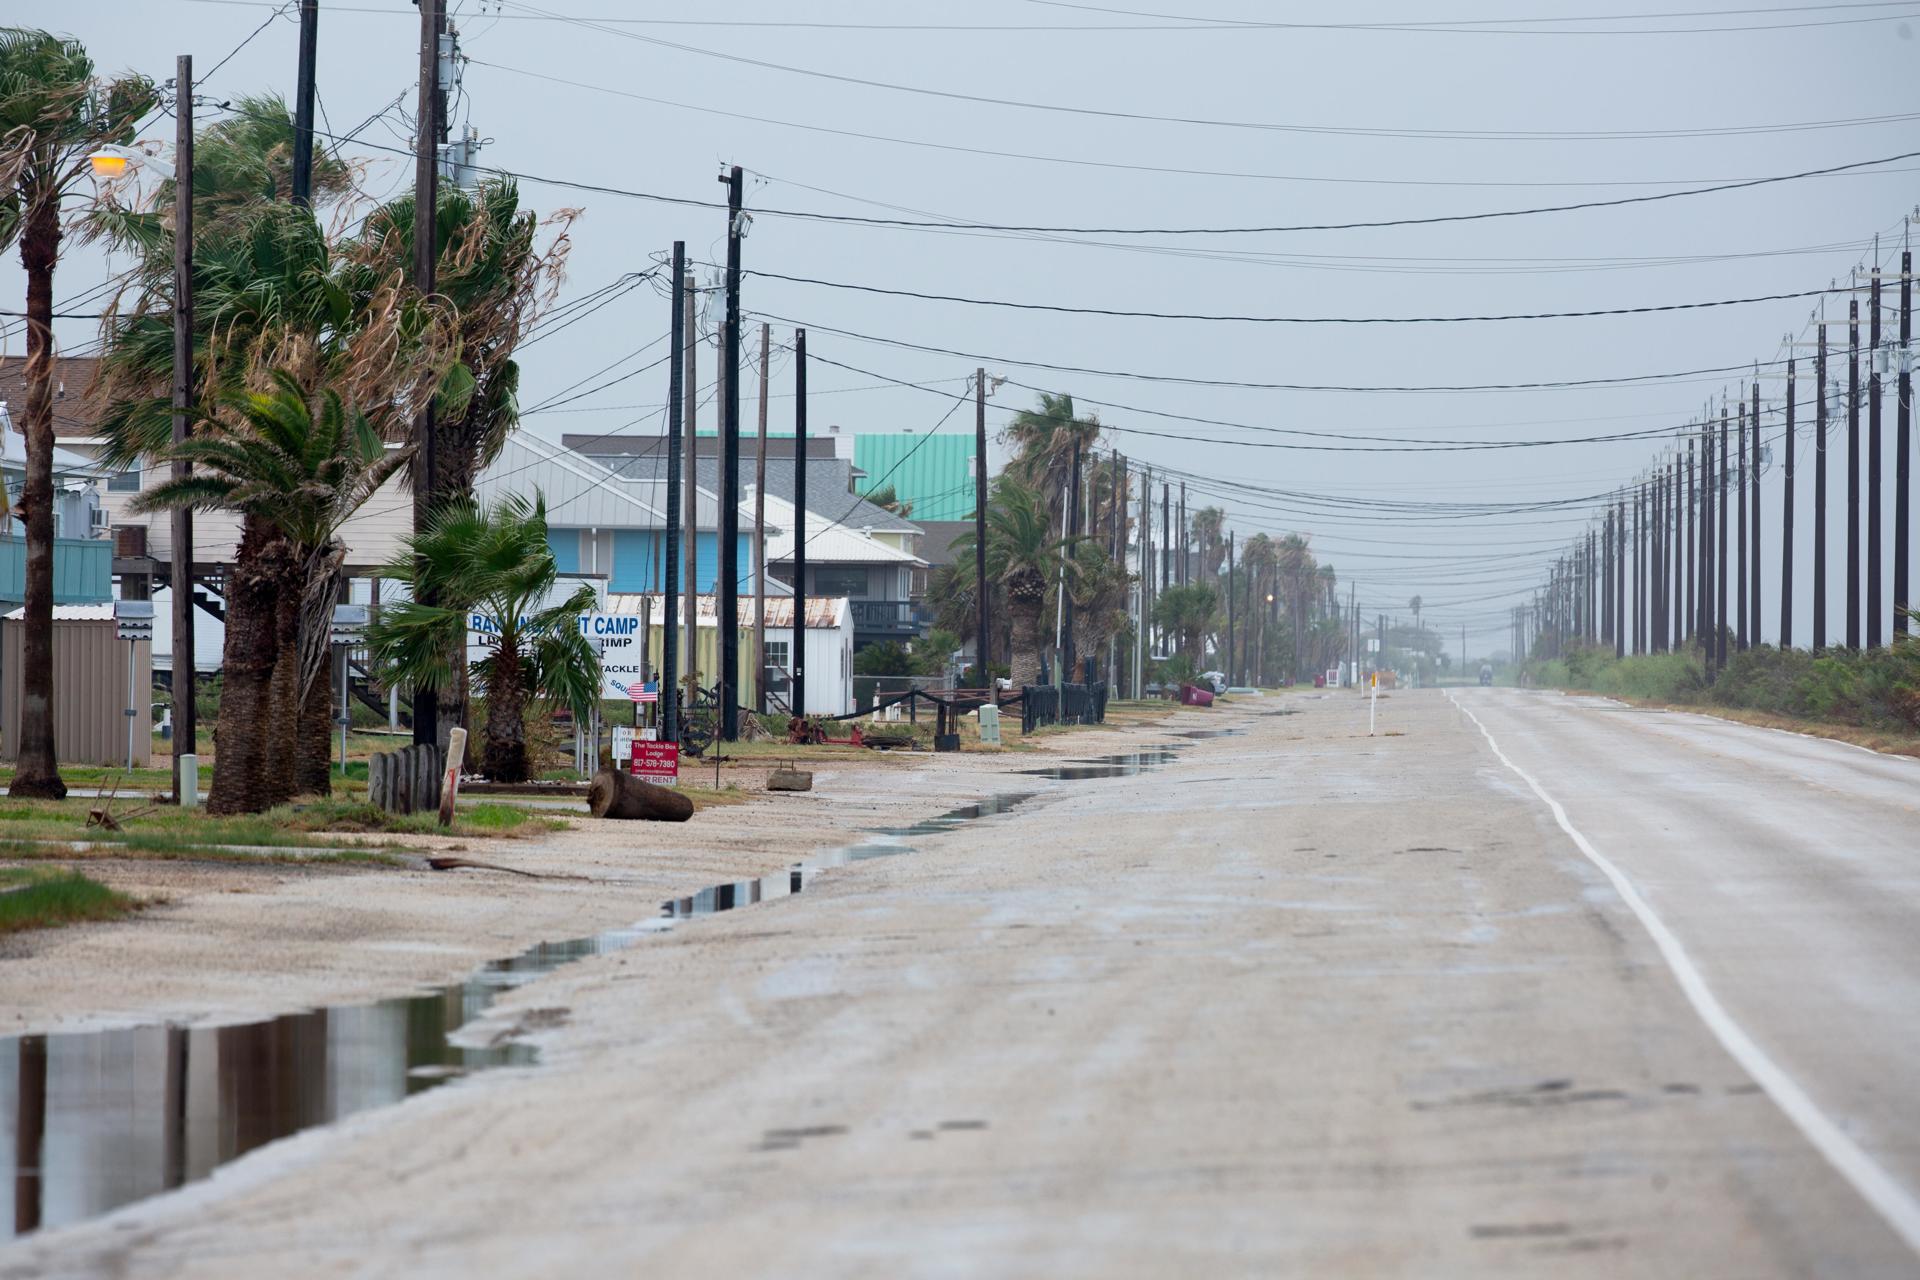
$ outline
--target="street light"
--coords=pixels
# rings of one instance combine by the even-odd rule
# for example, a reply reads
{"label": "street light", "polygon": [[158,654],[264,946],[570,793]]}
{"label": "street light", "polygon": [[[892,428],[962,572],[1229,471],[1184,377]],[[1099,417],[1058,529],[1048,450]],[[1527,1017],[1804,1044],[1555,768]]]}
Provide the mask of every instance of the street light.
{"label": "street light", "polygon": [[152,154],[133,148],[116,145],[106,145],[88,156],[95,177],[111,180],[125,177],[130,167],[150,169],[161,177],[170,180],[177,176],[174,166]]}

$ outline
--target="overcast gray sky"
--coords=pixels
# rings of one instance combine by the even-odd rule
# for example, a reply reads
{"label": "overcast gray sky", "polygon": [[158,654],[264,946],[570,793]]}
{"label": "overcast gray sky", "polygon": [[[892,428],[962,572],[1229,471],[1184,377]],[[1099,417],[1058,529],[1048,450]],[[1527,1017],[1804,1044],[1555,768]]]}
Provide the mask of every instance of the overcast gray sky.
{"label": "overcast gray sky", "polygon": [[[720,199],[722,164],[748,169],[750,207],[1068,227],[1189,227],[1369,221],[1557,204],[1779,174],[1920,150],[1915,120],[1779,129],[1920,112],[1912,72],[1920,3],[1780,6],[1731,0],[1315,4],[1118,0],[1104,9],[1027,0],[796,7],[767,0],[700,6],[591,0],[455,0],[468,67],[454,118],[492,140],[481,160],[509,171],[701,200]],[[1019,367],[1010,360],[1220,380],[1361,386],[1505,383],[1630,376],[1774,360],[1786,335],[1810,341],[1807,299],[1636,316],[1460,324],[1270,325],[1061,315],[889,297],[749,278],[744,307],[774,317],[776,345],[801,321],[814,355],[958,395],[975,365],[1091,403],[1130,458],[1197,476],[1189,504],[1218,500],[1237,534],[1303,532],[1358,592],[1367,615],[1425,596],[1428,619],[1479,653],[1505,646],[1506,614],[1591,514],[1585,509],[1435,522],[1364,509],[1331,514],[1279,495],[1219,490],[1220,481],[1362,501],[1510,502],[1578,498],[1633,479],[1661,445],[1643,440],[1465,453],[1352,453],[1254,447],[1293,438],[1149,416],[1146,409],[1234,423],[1434,440],[1545,440],[1682,426],[1728,383],[1722,376],[1627,387],[1402,394],[1203,388]],[[1920,160],[1858,173],[1636,206],[1432,226],[1228,236],[958,234],[757,217],[744,252],[748,268],[888,288],[1123,310],[1305,316],[1434,316],[1617,308],[1794,292],[1845,279],[1878,231],[1896,272],[1902,215],[1914,208]],[[175,53],[192,52],[209,96],[294,91],[296,23],[265,0],[16,0],[7,19],[79,36],[103,67],[171,77]],[[405,0],[322,1],[317,74],[326,130],[341,135],[386,110],[345,152],[366,162],[365,191],[383,197],[410,182],[409,146],[417,16]],[[524,198],[541,211],[578,206],[568,296],[651,266],[677,237],[702,261],[721,256],[721,213],[527,180]],[[644,285],[525,355],[527,405],[609,366],[616,376],[657,357],[668,305]],[[816,365],[812,418],[854,432],[931,429],[950,409],[943,397]],[[664,366],[527,421],[541,434],[648,429],[667,388]],[[94,251],[74,250],[55,284],[61,300],[99,284],[112,266]],[[1777,627],[1778,474],[1767,477],[1767,628]],[[1033,104],[1205,121],[1169,123],[955,99],[853,80]],[[862,342],[828,328],[996,357],[983,362]],[[1034,397],[1010,384],[996,394],[990,424]],[[0,293],[17,310],[23,281],[9,255]],[[1801,488],[1800,542],[1810,545],[1811,489]],[[94,333],[73,320],[59,338],[78,350]],[[1345,29],[1225,24],[1330,21]],[[267,26],[215,74],[209,71],[264,21]],[[964,409],[942,429],[971,429]]]}

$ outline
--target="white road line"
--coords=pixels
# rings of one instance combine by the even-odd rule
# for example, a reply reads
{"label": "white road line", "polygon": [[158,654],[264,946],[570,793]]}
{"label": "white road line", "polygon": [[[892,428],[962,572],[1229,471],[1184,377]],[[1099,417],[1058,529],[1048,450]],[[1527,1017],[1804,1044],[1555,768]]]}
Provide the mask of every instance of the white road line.
{"label": "white road line", "polygon": [[1724,1009],[1680,942],[1640,894],[1629,878],[1572,825],[1563,806],[1503,751],[1480,719],[1449,691],[1448,699],[1476,725],[1503,764],[1522,779],[1550,810],[1559,826],[1583,853],[1605,875],[1653,939],[1667,965],[1698,1014],[1727,1051],[1760,1086],[1830,1164],[1866,1200],[1910,1248],[1920,1255],[1920,1202],[1822,1111],[1805,1092]]}

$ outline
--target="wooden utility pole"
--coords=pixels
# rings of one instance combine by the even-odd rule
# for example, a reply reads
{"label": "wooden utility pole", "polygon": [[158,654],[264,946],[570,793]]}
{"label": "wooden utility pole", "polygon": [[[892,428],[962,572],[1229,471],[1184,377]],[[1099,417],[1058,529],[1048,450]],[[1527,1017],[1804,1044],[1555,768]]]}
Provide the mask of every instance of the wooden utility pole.
{"label": "wooden utility pole", "polygon": [[1861,644],[1861,545],[1860,462],[1859,309],[1857,296],[1849,300],[1848,430],[1847,585],[1847,647],[1858,650]]}
{"label": "wooden utility pole", "polygon": [[1868,409],[1866,535],[1865,643],[1868,648],[1878,648],[1883,644],[1882,509],[1882,383],[1878,358],[1881,353],[1881,309],[1882,283],[1876,235],[1870,280],[1868,358]]}
{"label": "wooden utility pole", "polygon": [[1903,243],[1901,262],[1897,398],[1895,422],[1896,443],[1896,479],[1894,576],[1893,599],[1895,632],[1900,635],[1910,634],[1911,624],[1908,612],[1914,602],[1910,592],[1911,553],[1910,509],[1912,410],[1912,350],[1911,346],[1912,260],[1910,248]]}
{"label": "wooden utility pole", "polygon": [[1795,471],[1795,361],[1790,353],[1787,362],[1784,410],[1781,558],[1781,586],[1779,646],[1783,651],[1793,646],[1793,590]]}
{"label": "wooden utility pole", "polygon": [[[685,379],[686,354],[691,345],[686,306],[686,262],[684,241],[675,241],[672,252],[672,289],[669,300],[671,333],[669,399],[667,410],[666,490],[664,500],[663,641],[659,707],[663,741],[678,743],[678,682],[680,663],[678,626],[679,594],[682,558],[678,513],[682,484],[681,444],[683,404],[691,395]],[[684,480],[689,491],[693,486],[693,477]]]}
{"label": "wooden utility pole", "polygon": [[1751,640],[1748,625],[1748,490],[1746,471],[1748,417],[1744,396],[1736,399],[1737,411],[1737,430],[1734,457],[1738,472],[1736,503],[1735,533],[1737,549],[1736,576],[1736,605],[1734,635],[1734,647],[1736,651],[1745,649]]}
{"label": "wooden utility pole", "polygon": [[[770,346],[770,326],[764,322],[760,326],[760,368],[756,465],[756,488],[753,566],[755,581],[755,609],[753,645],[757,710],[763,713],[767,711],[765,644],[765,502]],[[796,453],[794,464],[797,469],[804,467],[805,459]]]}
{"label": "wooden utility pole", "polygon": [[[191,55],[179,55],[176,65],[175,104],[176,128],[174,202],[174,282],[171,439],[177,446],[189,439],[194,391],[193,362],[194,295],[193,280],[194,211],[192,201],[194,158],[193,64]],[[197,668],[194,627],[193,516],[190,507],[178,506],[171,511],[171,688],[174,706],[173,795],[177,804],[187,793],[186,781],[197,791],[197,778],[181,779],[182,756],[197,756],[196,674]],[[171,463],[172,479],[180,482],[191,474],[191,464],[181,459]]]}
{"label": "wooden utility pole", "polygon": [[1749,564],[1749,604],[1747,645],[1758,646],[1762,643],[1761,618],[1762,547],[1761,543],[1760,476],[1761,467],[1760,406],[1758,372],[1756,367],[1750,393],[1749,421],[1751,425],[1748,460],[1749,536],[1751,558]]}
{"label": "wooden utility pole", "polygon": [[[436,289],[437,240],[437,146],[440,139],[442,111],[438,80],[439,38],[444,25],[443,0],[418,0],[420,13],[418,98],[416,117],[413,247],[413,284],[420,298],[432,297]],[[428,526],[437,480],[437,435],[432,396],[425,396],[414,422],[413,529],[417,536]],[[413,702],[413,741],[417,744],[438,744],[438,690],[430,684],[415,687]],[[423,588],[419,594],[422,604],[434,604],[433,593]]]}
{"label": "wooden utility pole", "polygon": [[794,614],[789,656],[790,672],[790,701],[793,715],[805,715],[805,666],[807,579],[807,469],[804,463],[807,453],[808,429],[808,404],[806,330],[795,330],[795,447],[797,462],[794,479],[794,500],[796,527],[794,539],[793,572]]}
{"label": "wooden utility pole", "polygon": [[292,202],[303,206],[310,205],[312,171],[315,94],[315,67],[317,51],[317,0],[299,0],[299,30],[291,188]]}
{"label": "wooden utility pole", "polygon": [[743,236],[743,171],[735,164],[719,179],[728,186],[728,221],[726,243],[725,307],[722,348],[721,461],[717,595],[720,665],[718,680],[720,707],[720,737],[728,742],[738,738],[739,670],[738,598],[739,590],[738,541],[740,488],[739,481],[739,406],[741,249]]}
{"label": "wooden utility pole", "polygon": [[1826,566],[1827,562],[1827,509],[1828,473],[1827,460],[1828,407],[1827,334],[1823,314],[1816,328],[1816,437],[1814,515],[1812,646],[1816,654],[1826,647],[1827,596]]}
{"label": "wooden utility pole", "polygon": [[1723,403],[1720,421],[1719,456],[1715,479],[1717,486],[1715,513],[1718,524],[1716,540],[1715,626],[1713,636],[1716,670],[1724,669],[1728,654],[1728,517],[1727,490],[1729,478],[1729,416]]}
{"label": "wooden utility pole", "polygon": [[696,289],[690,280],[679,303],[683,308],[685,383],[683,431],[684,462],[683,513],[686,577],[684,590],[685,624],[684,660],[686,674],[696,688],[699,684],[698,621],[699,570],[698,565],[698,499],[699,485],[697,431],[699,388],[697,377],[697,352],[700,342],[697,325]]}
{"label": "wooden utility pole", "polygon": [[980,686],[991,692],[995,687],[991,672],[989,626],[990,607],[987,574],[987,504],[988,500],[986,442],[986,375],[983,367],[976,369],[975,402],[976,415],[974,473],[975,502],[976,636],[976,667]]}

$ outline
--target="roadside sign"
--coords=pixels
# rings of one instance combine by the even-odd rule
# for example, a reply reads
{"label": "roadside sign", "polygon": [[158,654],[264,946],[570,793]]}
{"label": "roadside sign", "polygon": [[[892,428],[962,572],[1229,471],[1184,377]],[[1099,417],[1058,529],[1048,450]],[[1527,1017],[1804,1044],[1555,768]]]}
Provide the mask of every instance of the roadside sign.
{"label": "roadside sign", "polygon": [[629,699],[636,702],[649,700],[635,694],[644,682],[645,638],[642,633],[640,616],[636,614],[595,612],[579,615],[580,631],[601,655],[602,679],[602,699],[607,700]]}
{"label": "roadside sign", "polygon": [[676,743],[635,739],[631,745],[631,773],[640,779],[660,785],[677,786],[679,755]]}

